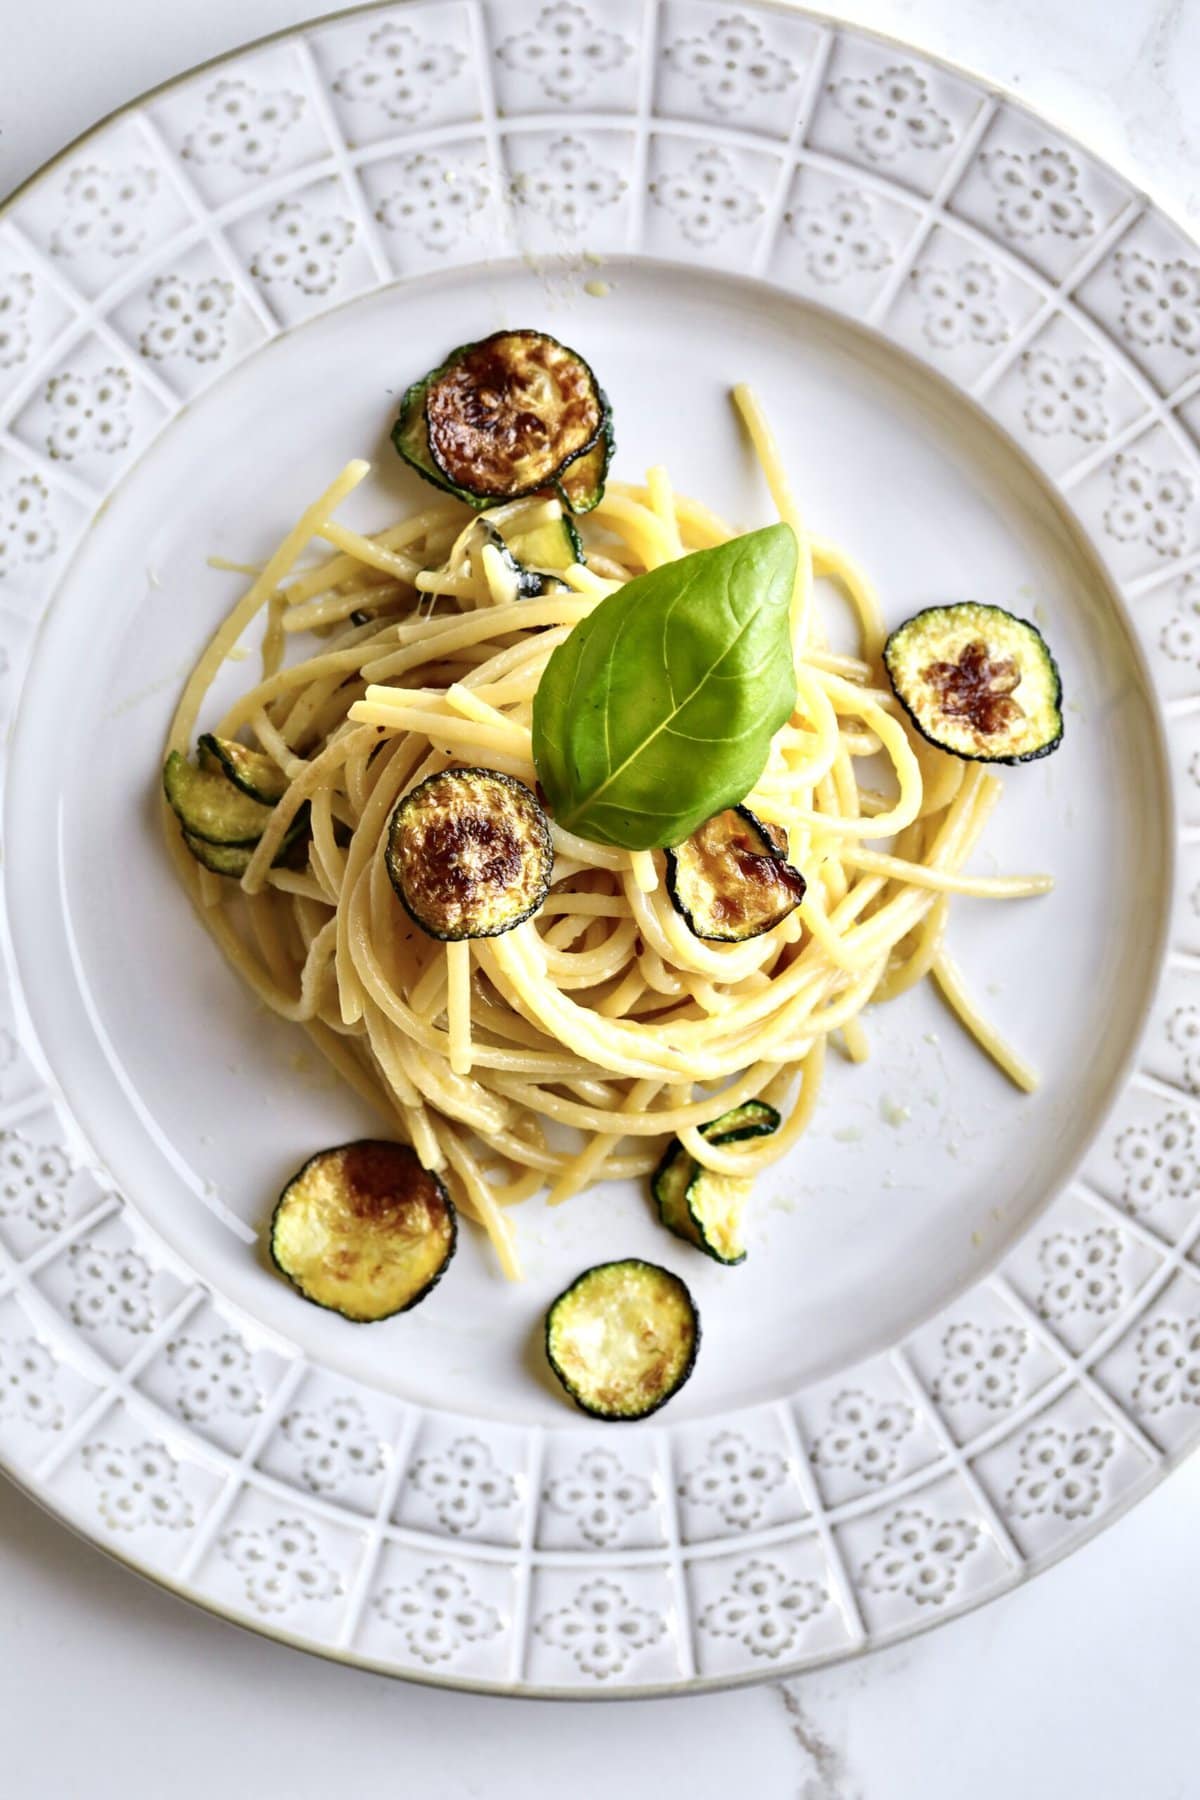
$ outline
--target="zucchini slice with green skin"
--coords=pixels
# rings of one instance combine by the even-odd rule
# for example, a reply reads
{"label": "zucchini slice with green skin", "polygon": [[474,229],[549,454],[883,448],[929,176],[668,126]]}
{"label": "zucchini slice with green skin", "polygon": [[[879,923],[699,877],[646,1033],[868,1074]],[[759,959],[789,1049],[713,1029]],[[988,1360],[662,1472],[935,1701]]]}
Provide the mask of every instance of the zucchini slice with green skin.
{"label": "zucchini slice with green skin", "polygon": [[549,1364],[571,1399],[588,1415],[607,1422],[642,1419],[660,1408],[685,1384],[694,1366],[700,1339],[700,1317],[685,1283],[669,1270],[638,1258],[600,1264],[585,1271],[552,1303],[546,1315],[545,1340]]}
{"label": "zucchini slice with green skin", "polygon": [[695,936],[707,941],[740,942],[764,933],[785,919],[803,899],[806,887],[804,877],[786,860],[786,837],[777,826],[764,824],[749,808],[741,804],[713,816],[680,845],[666,850],[668,896]]}
{"label": "zucchini slice with green skin", "polygon": [[394,438],[397,449],[426,477],[478,504],[517,498],[550,486],[566,465],[594,445],[603,420],[604,401],[589,365],[574,351],[542,331],[525,329],[499,332],[459,348],[405,394]]}
{"label": "zucchini slice with green skin", "polygon": [[538,598],[556,591],[570,592],[569,585],[552,571],[530,568],[519,558],[511,544],[484,519],[480,523],[487,542],[497,550],[516,583],[517,599]]}
{"label": "zucchini slice with green skin", "polygon": [[[237,879],[243,877],[255,848],[254,844],[222,845],[199,838],[183,829],[184,842],[194,858],[213,873]],[[309,827],[309,808],[306,802],[299,810],[287,832],[272,866],[303,867],[307,857],[307,843],[302,841]]]}
{"label": "zucchini slice with green skin", "polygon": [[454,768],[428,777],[399,800],[391,816],[385,852],[386,869],[396,894],[414,921],[428,934],[443,941],[498,936],[526,920],[542,906],[553,877],[553,847],[547,818],[532,791],[517,779],[486,767]]}
{"label": "zucchini slice with green skin", "polygon": [[525,568],[542,572],[560,572],[585,559],[582,541],[572,519],[565,514],[559,518],[525,531],[513,531],[506,535],[507,545],[512,554]]}
{"label": "zucchini slice with green skin", "polygon": [[409,1146],[381,1140],[361,1140],[317,1153],[287,1183],[273,1213],[270,1230],[270,1253],[276,1266],[307,1300],[356,1322],[376,1322],[412,1308],[427,1296],[443,1274],[456,1247],[457,1225],[455,1208],[440,1178],[423,1166]]}
{"label": "zucchini slice with green skin", "polygon": [[884,663],[894,691],[920,733],[938,748],[962,759],[1014,764],[1036,760],[1053,752],[1062,740],[1061,679],[1054,657],[1036,626],[993,605],[969,602],[923,610],[893,631],[884,648]]}
{"label": "zucchini slice with green skin", "polygon": [[167,757],[163,771],[163,784],[167,799],[179,818],[187,836],[212,844],[254,846],[271,818],[272,807],[253,798],[212,766],[198,767],[176,750]]}
{"label": "zucchini slice with green skin", "polygon": [[251,749],[235,740],[218,737],[214,734],[204,734],[198,741],[198,759],[201,769],[223,774],[241,791],[266,806],[273,806],[281,799],[289,784],[288,779],[275,761],[263,752]]}
{"label": "zucchini slice with green skin", "polygon": [[[651,1179],[651,1192],[663,1226],[721,1263],[730,1267],[746,1259],[743,1229],[746,1208],[752,1192],[752,1182],[701,1168],[677,1139],[672,1139]],[[760,1100],[749,1100],[701,1128],[703,1137],[719,1145],[772,1134],[781,1124],[777,1109]]]}
{"label": "zucchini slice with green skin", "polygon": [[606,396],[602,395],[604,409],[599,433],[596,442],[569,464],[556,481],[556,489],[564,506],[576,515],[586,514],[595,508],[603,496],[607,474],[616,447],[611,410]]}

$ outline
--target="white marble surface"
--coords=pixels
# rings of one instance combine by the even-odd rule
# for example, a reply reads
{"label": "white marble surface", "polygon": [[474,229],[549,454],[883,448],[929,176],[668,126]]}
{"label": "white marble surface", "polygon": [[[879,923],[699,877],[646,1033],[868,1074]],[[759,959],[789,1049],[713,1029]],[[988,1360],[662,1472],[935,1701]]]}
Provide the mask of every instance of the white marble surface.
{"label": "white marble surface", "polygon": [[[1017,1594],[913,1644],[830,1673],[735,1694],[621,1707],[496,1702],[416,1690],[304,1658],[202,1616],[113,1566],[0,1482],[0,1734],[4,1796],[107,1800],[161,1790],[181,1800],[218,1793],[315,1797],[346,1789],[497,1798],[554,1787],[585,1796],[749,1792],[764,1800],[1046,1800],[1069,1793],[1093,1800],[1185,1800],[1200,1793],[1194,1689],[1199,1656],[1200,1458],[1090,1547]],[[1096,146],[1182,215],[1199,213],[1200,132],[1193,100],[1200,76],[1200,0],[1127,0],[1119,8],[1069,0],[827,0],[827,10],[910,39],[1008,84]],[[0,195],[112,106],[195,62],[304,17],[304,0],[213,0],[179,8],[154,0],[44,0],[37,6],[8,0],[0,59]]]}

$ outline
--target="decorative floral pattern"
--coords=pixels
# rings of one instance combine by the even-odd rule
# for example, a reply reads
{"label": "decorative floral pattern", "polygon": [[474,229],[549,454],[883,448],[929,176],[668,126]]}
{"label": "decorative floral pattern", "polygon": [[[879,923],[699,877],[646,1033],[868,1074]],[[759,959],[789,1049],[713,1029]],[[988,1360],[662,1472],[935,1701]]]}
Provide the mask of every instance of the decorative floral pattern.
{"label": "decorative floral pattern", "polygon": [[434,152],[420,152],[405,158],[399,166],[397,187],[378,204],[375,216],[388,230],[413,234],[425,248],[442,253],[462,238],[469,216],[482,208],[490,190],[481,174],[459,171]]}
{"label": "decorative floral pattern", "polygon": [[786,1475],[786,1462],[778,1452],[755,1450],[746,1439],[733,1432],[721,1432],[710,1442],[704,1460],[686,1473],[679,1485],[679,1493],[694,1504],[715,1508],[727,1525],[747,1528],[759,1518],[768,1494],[783,1483]]}
{"label": "decorative floral pattern", "polygon": [[284,1436],[299,1458],[301,1479],[315,1493],[335,1491],[349,1479],[371,1479],[384,1468],[384,1444],[369,1424],[360,1402],[351,1397],[337,1398],[318,1410],[298,1409],[288,1414],[281,1423]]}
{"label": "decorative floral pattern", "polygon": [[987,151],[979,160],[999,199],[996,210],[999,223],[1010,236],[1031,239],[1047,231],[1073,240],[1090,235],[1094,229],[1094,218],[1078,191],[1078,169],[1064,151],[1045,148],[1026,156],[1000,150]]}
{"label": "decorative floral pattern", "polygon": [[64,1408],[55,1391],[58,1364],[47,1348],[35,1338],[27,1337],[12,1343],[0,1342],[0,1420],[9,1419],[38,1430],[58,1430],[63,1425]]}
{"label": "decorative floral pattern", "polygon": [[132,1532],[147,1526],[178,1530],[193,1524],[193,1508],[179,1485],[178,1465],[161,1443],[146,1442],[132,1448],[97,1443],[86,1446],[82,1454],[84,1465],[99,1489],[99,1511],[110,1528]]}
{"label": "decorative floral pattern", "polygon": [[[1172,660],[1200,665],[1200,585],[1190,573],[1180,584],[1176,610],[1160,631],[1159,640],[1161,649]],[[1187,1043],[1173,1035],[1174,1021],[1168,1027],[1168,1037],[1172,1044],[1184,1056],[1184,1073],[1187,1086],[1200,1093],[1200,1046],[1193,1039],[1192,1034],[1200,1025],[1199,1017],[1195,1026],[1190,1023],[1178,1029],[1187,1033]],[[1191,1018],[1197,1011],[1193,1008],[1185,1008],[1176,1016]],[[1199,889],[1195,898],[1200,899]]]}
{"label": "decorative floral pattern", "polygon": [[697,86],[707,107],[723,116],[744,111],[765,94],[783,92],[797,80],[797,72],[789,60],[770,49],[759,26],[743,15],[736,14],[719,19],[705,35],[679,40],[665,48],[664,59],[671,68]]}
{"label": "decorative floral pattern", "polygon": [[699,1626],[712,1634],[738,1639],[753,1656],[774,1659],[794,1649],[805,1625],[828,1605],[827,1589],[813,1580],[789,1578],[777,1565],[756,1560],[737,1568],[729,1592],[708,1606],[699,1614]]}
{"label": "decorative floral pattern", "polygon": [[126,370],[111,366],[93,377],[66,372],[51,378],[44,394],[52,416],[46,439],[50,456],[66,462],[91,453],[115,454],[128,445],[132,428],[129,407],[133,386]]}
{"label": "decorative floral pattern", "polygon": [[584,1453],[572,1473],[560,1476],[547,1484],[544,1493],[545,1503],[556,1511],[572,1518],[583,1537],[598,1549],[618,1540],[627,1519],[650,1507],[653,1495],[651,1483],[644,1477],[626,1471],[613,1452],[599,1449]]}
{"label": "decorative floral pattern", "polygon": [[1042,1426],[1030,1431],[1022,1441],[1018,1452],[1021,1470],[1007,1497],[1008,1503],[1018,1517],[1026,1518],[1051,1511],[1066,1519],[1086,1517],[1094,1511],[1102,1496],[1101,1472],[1115,1451],[1114,1432],[1097,1427],[1071,1433],[1053,1426]]}
{"label": "decorative floral pattern", "polygon": [[1196,1193],[1198,1182],[1195,1127],[1187,1114],[1177,1111],[1165,1115],[1150,1126],[1129,1128],[1118,1137],[1116,1148],[1117,1159],[1125,1172],[1123,1199],[1133,1213],[1153,1212],[1165,1199],[1178,1199]]}
{"label": "decorative floral pattern", "polygon": [[[1175,1008],[1167,1020],[1166,1029],[1167,1040],[1180,1056],[1184,1084],[1194,1092],[1200,1092],[1200,1008],[1195,1005],[1183,1005]],[[1193,656],[1200,651],[1200,630],[1198,628],[1192,650]],[[1193,617],[1197,617],[1198,602],[1193,600]],[[1195,585],[1189,577],[1188,588],[1194,591]]]}
{"label": "decorative floral pattern", "polygon": [[713,244],[728,230],[751,222],[763,212],[763,201],[753,190],[738,180],[734,164],[725,152],[714,147],[697,152],[685,171],[660,176],[649,185],[654,202],[672,213],[684,235],[697,246]]}
{"label": "decorative floral pattern", "polygon": [[785,225],[806,247],[805,266],[811,277],[824,284],[837,284],[851,275],[880,270],[892,263],[892,253],[884,239],[874,227],[875,208],[872,201],[862,193],[846,192],[837,195],[822,207],[800,207],[785,214]]}
{"label": "decorative floral pattern", "polygon": [[421,38],[408,26],[387,22],[369,36],[367,55],[341,71],[333,83],[334,91],[353,104],[372,104],[380,109],[390,118],[406,125],[414,123],[429,107],[435,94],[458,74],[465,62],[462,53],[451,45],[432,43]]}
{"label": "decorative floral pattern", "polygon": [[71,1175],[71,1167],[64,1153],[55,1146],[34,1146],[17,1132],[0,1131],[0,1219],[23,1219],[42,1231],[58,1231],[66,1220],[65,1191]]}
{"label": "decorative floral pattern", "polygon": [[312,214],[300,201],[285,200],[276,205],[268,217],[268,236],[250,264],[250,273],[265,283],[291,284],[310,297],[327,293],[337,284],[340,260],[355,238],[354,222],[336,215]]}
{"label": "decorative floral pattern", "polygon": [[1068,432],[1087,444],[1108,436],[1109,423],[1104,404],[1107,373],[1099,359],[1084,355],[1064,359],[1045,351],[1029,351],[1022,356],[1021,368],[1028,392],[1023,417],[1030,430],[1040,435],[1053,436]]}
{"label": "decorative floral pattern", "polygon": [[932,1396],[939,1405],[953,1406],[975,1403],[996,1411],[1010,1408],[1017,1401],[1021,1366],[1029,1351],[1029,1334],[1017,1325],[982,1328],[965,1322],[950,1325],[943,1340],[943,1361],[932,1385]]}
{"label": "decorative floral pattern", "polygon": [[76,1244],[67,1252],[75,1286],[70,1303],[70,1316],[78,1326],[91,1330],[111,1324],[136,1335],[149,1331],[154,1324],[155,1310],[150,1290],[151,1270],[144,1257],[135,1250],[110,1250],[87,1244]]}
{"label": "decorative floral pattern", "polygon": [[479,1528],[486,1511],[502,1510],[512,1505],[517,1497],[517,1486],[512,1476],[498,1466],[488,1446],[478,1438],[464,1437],[454,1442],[442,1453],[421,1458],[412,1469],[412,1484],[431,1501],[439,1519],[445,1528],[455,1533]]}
{"label": "decorative floral pattern", "polygon": [[182,156],[199,164],[229,164],[245,176],[267,174],[278,161],[285,135],[300,118],[305,106],[302,97],[285,90],[259,91],[245,81],[222,79],[205,96],[203,119],[184,141]]}
{"label": "decorative floral pattern", "polygon": [[506,39],[497,50],[498,59],[509,69],[536,78],[547,97],[565,104],[580,98],[597,75],[620,67],[631,57],[633,48],[627,39],[600,26],[592,15],[571,0],[560,0],[543,8],[532,28]]}
{"label": "decorative floral pattern", "polygon": [[518,174],[513,181],[513,195],[516,200],[549,219],[556,230],[566,236],[576,236],[593,225],[595,212],[617,202],[626,189],[627,183],[615,170],[594,160],[586,144],[579,138],[564,136],[551,143],[542,161],[532,170]]}
{"label": "decorative floral pattern", "polygon": [[986,346],[998,345],[1009,337],[1010,326],[998,302],[999,280],[990,265],[977,261],[967,261],[954,270],[928,267],[914,271],[912,279],[915,290],[924,307],[923,331],[928,341],[937,348],[951,348],[968,340]]}
{"label": "decorative floral pattern", "polygon": [[40,476],[21,476],[0,492],[0,581],[15,571],[18,565],[41,562],[51,556],[57,548],[57,535],[49,519],[49,492]]}
{"label": "decorative floral pattern", "polygon": [[233,285],[217,278],[193,283],[181,277],[168,275],[157,278],[150,289],[149,300],[152,317],[139,336],[138,343],[143,356],[156,360],[166,360],[184,354],[195,362],[218,361],[226,348],[226,319],[233,302]]}
{"label": "decorative floral pattern", "polygon": [[92,251],[114,260],[131,255],[141,247],[146,234],[146,222],[143,216],[158,190],[158,176],[153,169],[135,166],[109,172],[93,164],[73,170],[63,191],[63,215],[52,236],[51,247],[54,255],[65,258]]}
{"label": "decorative floral pattern", "polygon": [[979,1526],[967,1521],[938,1521],[919,1509],[900,1508],[887,1519],[883,1529],[883,1548],[864,1564],[859,1577],[865,1586],[876,1592],[902,1592],[918,1606],[943,1604],[957,1589],[962,1564],[976,1548],[980,1537]]}
{"label": "decorative floral pattern", "polygon": [[1140,1372],[1134,1391],[1134,1405],[1151,1413],[1160,1413],[1181,1405],[1200,1406],[1200,1316],[1186,1318],[1163,1318],[1144,1325],[1138,1335],[1136,1348]]}
{"label": "decorative floral pattern", "polygon": [[667,1628],[662,1618],[645,1608],[632,1604],[624,1590],[612,1581],[600,1577],[581,1586],[568,1606],[539,1618],[536,1628],[539,1637],[570,1654],[584,1673],[602,1680],[622,1670],[632,1654],[661,1640]]}
{"label": "decorative floral pattern", "polygon": [[209,1340],[186,1336],[170,1343],[165,1357],[174,1379],[176,1406],[181,1416],[190,1422],[208,1422],[225,1413],[247,1418],[261,1409],[262,1396],[254,1379],[250,1355],[243,1340],[233,1332],[226,1332]]}
{"label": "decorative floral pattern", "polygon": [[294,1520],[281,1520],[266,1529],[238,1527],[224,1534],[219,1543],[223,1555],[243,1576],[247,1598],[260,1613],[285,1613],[301,1602],[322,1602],[342,1594],[342,1585],[337,1573],[322,1560],[317,1534],[308,1524]]}
{"label": "decorative floral pattern", "polygon": [[905,150],[928,151],[943,148],[951,142],[954,135],[949,121],[929,101],[927,80],[907,64],[889,68],[868,79],[846,77],[830,85],[830,93],[839,110],[853,123],[856,147],[873,162],[889,161]]}
{"label": "decorative floral pattern", "polygon": [[23,361],[28,353],[30,342],[27,315],[33,299],[34,291],[32,277],[24,271],[15,271],[0,277],[0,369],[11,368]]}
{"label": "decorative floral pattern", "polygon": [[1103,516],[1106,529],[1120,542],[1143,542],[1162,557],[1180,556],[1188,541],[1187,515],[1194,499],[1194,485],[1190,477],[1177,469],[1155,471],[1138,458],[1122,454],[1114,458],[1111,474],[1112,498]]}
{"label": "decorative floral pattern", "polygon": [[479,1599],[462,1572],[443,1565],[425,1572],[411,1586],[386,1588],[375,1598],[374,1605],[379,1615],[402,1632],[409,1653],[428,1666],[451,1660],[467,1645],[496,1637],[502,1626],[497,1610]]}
{"label": "decorative floral pattern", "polygon": [[1200,268],[1180,260],[1162,264],[1136,252],[1119,252],[1114,260],[1117,279],[1126,298],[1120,313],[1120,325],[1130,339],[1146,348],[1166,342],[1192,357],[1200,346]]}
{"label": "decorative floral pattern", "polygon": [[916,1422],[913,1409],[905,1403],[874,1396],[860,1390],[847,1390],[837,1396],[830,1407],[828,1427],[814,1443],[813,1459],[822,1466],[849,1469],[866,1482],[880,1482],[889,1478],[898,1467],[900,1443],[912,1432]]}
{"label": "decorative floral pattern", "polygon": [[1042,1243],[1038,1258],[1045,1279],[1038,1295],[1038,1309],[1044,1317],[1059,1321],[1079,1311],[1103,1316],[1118,1307],[1125,1294],[1120,1269],[1123,1241],[1118,1231],[1105,1225],[1082,1234],[1057,1232]]}

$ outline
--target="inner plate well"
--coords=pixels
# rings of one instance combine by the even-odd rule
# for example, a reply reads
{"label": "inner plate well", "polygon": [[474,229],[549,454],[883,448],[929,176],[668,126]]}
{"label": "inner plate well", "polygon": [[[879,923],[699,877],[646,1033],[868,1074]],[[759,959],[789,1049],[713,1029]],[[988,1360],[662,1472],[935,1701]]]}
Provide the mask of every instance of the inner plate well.
{"label": "inner plate well", "polygon": [[[1023,458],[966,403],[888,348],[783,296],[724,277],[615,264],[604,299],[548,291],[530,270],[465,274],[369,296],[277,340],[184,411],[117,491],[77,557],[41,633],[14,743],[6,846],[13,944],[35,1029],[84,1133],[137,1208],[208,1282],[319,1361],[428,1403],[501,1417],[567,1423],[571,1416],[544,1382],[537,1334],[546,1302],[584,1266],[615,1255],[648,1255],[686,1275],[704,1316],[705,1350],[673,1413],[706,1413],[786,1392],[895,1338],[979,1276],[1051,1197],[1094,1133],[1135,1040],[1155,977],[1170,870],[1168,807],[1155,709],[1118,607],[1084,544]],[[467,1228],[454,1264],[428,1306],[367,1332],[304,1305],[264,1264],[254,1245],[284,1178],[315,1149],[379,1127],[294,1029],[264,1014],[224,964],[175,884],[159,838],[156,794],[164,730],[185,673],[244,583],[206,567],[209,555],[259,562],[347,458],[371,456],[376,472],[345,511],[351,524],[372,530],[430,497],[386,444],[399,392],[452,345],[504,325],[543,325],[589,357],[614,402],[621,478],[665,461],[677,485],[748,528],[770,519],[769,500],[727,399],[732,382],[751,380],[769,409],[808,520],[855,555],[879,583],[890,624],[930,604],[977,597],[1039,620],[1063,668],[1067,738],[1056,757],[1013,772],[973,865],[979,872],[1050,870],[1058,888],[1036,903],[955,902],[949,941],[981,1003],[1045,1076],[1033,1100],[1012,1091],[925,988],[867,1017],[872,1061],[853,1069],[834,1059],[815,1126],[790,1158],[759,1183],[746,1265],[722,1271],[663,1234],[633,1186],[604,1185],[553,1212],[533,1201],[518,1216],[526,1283],[505,1285],[481,1236]],[[253,663],[229,664],[217,699],[246,686]]]}

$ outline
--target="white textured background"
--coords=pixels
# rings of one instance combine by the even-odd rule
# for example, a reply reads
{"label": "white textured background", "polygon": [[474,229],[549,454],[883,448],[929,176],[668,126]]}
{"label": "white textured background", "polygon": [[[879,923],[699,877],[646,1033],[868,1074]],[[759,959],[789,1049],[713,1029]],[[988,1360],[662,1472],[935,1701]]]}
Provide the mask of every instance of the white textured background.
{"label": "white textured background", "polygon": [[[308,1659],[207,1618],[111,1564],[0,1480],[0,1793],[4,1800],[213,1800],[326,1800],[339,1795],[520,1800],[539,1795],[704,1800],[729,1793],[776,1800],[1200,1800],[1200,1456],[1122,1523],[1028,1588],[912,1644],[840,1670],[727,1695],[622,1706],[493,1701],[425,1691]],[[1200,217],[1200,0],[827,0],[826,11],[894,33],[1007,84],[1096,147],[1183,216]],[[0,0],[0,197],[94,120],[153,84],[240,43],[305,18],[301,0]]]}

